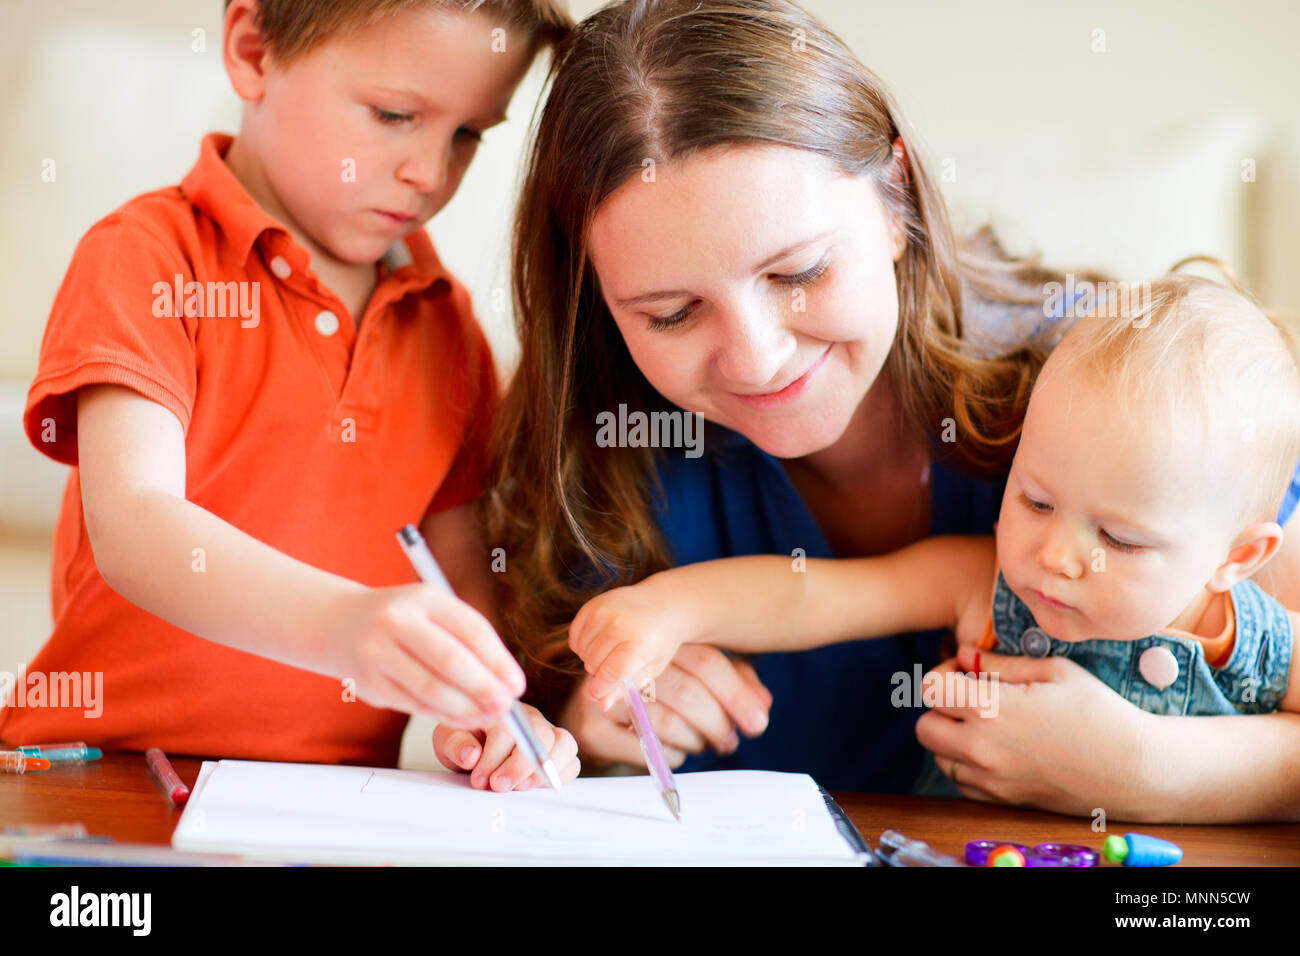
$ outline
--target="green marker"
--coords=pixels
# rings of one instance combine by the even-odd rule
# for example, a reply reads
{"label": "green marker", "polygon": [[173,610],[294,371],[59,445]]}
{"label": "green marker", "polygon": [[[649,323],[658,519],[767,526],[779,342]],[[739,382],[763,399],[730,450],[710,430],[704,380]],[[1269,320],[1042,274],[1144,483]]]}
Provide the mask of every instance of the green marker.
{"label": "green marker", "polygon": [[61,743],[19,746],[17,750],[27,756],[46,759],[53,765],[77,765],[100,759],[103,753],[99,748],[89,747],[83,742]]}

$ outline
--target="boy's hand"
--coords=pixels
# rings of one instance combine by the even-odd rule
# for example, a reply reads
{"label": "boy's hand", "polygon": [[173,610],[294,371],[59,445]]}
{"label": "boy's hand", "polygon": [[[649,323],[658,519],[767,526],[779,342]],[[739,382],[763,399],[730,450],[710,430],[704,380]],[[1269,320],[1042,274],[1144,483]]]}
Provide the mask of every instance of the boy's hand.
{"label": "boy's hand", "polygon": [[[528,790],[545,784],[532,769],[527,756],[517,748],[503,721],[486,731],[466,731],[440,725],[433,732],[433,742],[436,758],[448,769],[471,772],[471,785],[479,790],[490,786],[493,791]],[[554,726],[536,709],[528,705],[522,705],[540,742],[549,752],[563,782],[567,783],[577,777],[580,768],[576,741],[568,731]]]}
{"label": "boy's hand", "polygon": [[667,667],[680,647],[690,636],[678,618],[664,602],[664,593],[655,593],[647,580],[636,585],[612,589],[590,600],[578,612],[569,629],[571,648],[582,660],[590,678],[587,691],[606,710],[620,699],[623,679],[631,679],[636,683],[658,677]]}
{"label": "boy's hand", "polygon": [[339,676],[355,678],[357,695],[371,705],[427,715],[450,727],[479,728],[495,725],[525,688],[525,676],[486,618],[468,604],[438,588],[421,584],[353,591],[333,618],[337,623],[333,639],[339,661],[334,669]]}

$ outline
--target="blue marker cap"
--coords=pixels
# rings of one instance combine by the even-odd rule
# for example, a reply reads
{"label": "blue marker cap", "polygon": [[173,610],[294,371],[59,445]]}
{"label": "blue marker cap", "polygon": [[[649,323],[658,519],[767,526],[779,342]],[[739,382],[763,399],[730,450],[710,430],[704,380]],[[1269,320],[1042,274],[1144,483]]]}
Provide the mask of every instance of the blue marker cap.
{"label": "blue marker cap", "polygon": [[1122,863],[1127,867],[1154,867],[1171,865],[1179,862],[1183,856],[1182,848],[1169,841],[1138,833],[1129,833],[1124,836],[1129,850]]}

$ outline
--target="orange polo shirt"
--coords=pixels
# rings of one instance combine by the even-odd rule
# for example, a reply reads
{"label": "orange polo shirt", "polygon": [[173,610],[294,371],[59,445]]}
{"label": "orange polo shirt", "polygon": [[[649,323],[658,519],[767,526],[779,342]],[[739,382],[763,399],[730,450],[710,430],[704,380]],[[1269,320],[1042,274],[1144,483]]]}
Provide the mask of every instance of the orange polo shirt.
{"label": "orange polo shirt", "polygon": [[[273,760],[395,765],[407,715],[347,699],[342,682],[196,637],[133,605],[106,586],[96,567],[82,512],[77,457],[77,390],[99,382],[126,386],[175,413],[185,431],[188,500],[295,559],[375,587],[417,580],[394,537],[400,525],[477,498],[482,487],[487,429],[497,390],[491,357],[464,287],[443,268],[425,231],[412,231],[385,255],[378,284],[358,325],[310,268],[308,252],[258,206],[222,160],[232,138],[214,133],[202,141],[199,160],[180,185],[141,195],[97,223],[81,240],[52,308],[25,414],[26,433],[38,450],[72,466],[55,535],[52,575],[53,633],[23,674],[27,699],[0,710],[0,738],[10,744],[81,740],[100,747]],[[66,676],[81,673],[82,697],[76,700]],[[33,690],[63,684],[62,700]],[[101,673],[102,700],[90,698]]]}

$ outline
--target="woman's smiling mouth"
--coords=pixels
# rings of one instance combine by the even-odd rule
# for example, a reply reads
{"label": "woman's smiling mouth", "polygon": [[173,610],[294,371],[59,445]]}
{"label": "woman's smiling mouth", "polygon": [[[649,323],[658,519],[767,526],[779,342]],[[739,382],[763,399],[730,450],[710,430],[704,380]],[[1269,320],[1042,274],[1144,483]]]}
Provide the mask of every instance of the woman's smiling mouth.
{"label": "woman's smiling mouth", "polygon": [[825,362],[833,346],[828,346],[825,350],[806,371],[793,381],[779,389],[763,393],[731,393],[739,400],[753,408],[764,410],[777,407],[792,401],[802,394],[812,378]]}

